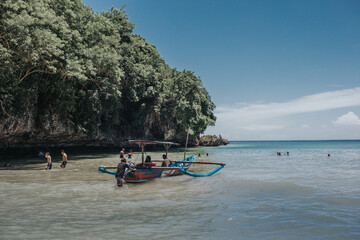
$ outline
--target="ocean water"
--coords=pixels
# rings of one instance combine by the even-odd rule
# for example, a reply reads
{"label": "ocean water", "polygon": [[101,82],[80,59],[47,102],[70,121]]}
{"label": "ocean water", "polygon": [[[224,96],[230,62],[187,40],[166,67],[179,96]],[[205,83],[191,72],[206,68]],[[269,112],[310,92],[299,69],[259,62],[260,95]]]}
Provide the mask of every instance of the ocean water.
{"label": "ocean water", "polygon": [[[23,159],[13,162],[9,169],[0,169],[0,239],[360,239],[360,141],[243,141],[231,142],[228,146],[192,148],[189,154],[201,154],[198,161],[214,161],[226,163],[225,168],[211,177],[195,178],[189,176],[163,177],[144,184],[127,184],[122,188],[116,188],[114,176],[98,172],[99,165],[115,166],[119,160],[117,153],[89,155],[69,155],[69,163],[66,169],[60,169],[60,154],[53,153],[53,170],[49,171],[42,170],[46,164],[44,158]],[[198,165],[191,168],[193,172],[204,173],[214,169],[212,165]],[[181,159],[183,153],[174,150],[169,155],[172,160]],[[151,152],[152,159],[161,158],[162,152]],[[289,156],[277,156],[276,152],[289,152]],[[136,154],[132,161],[140,161],[140,156]]]}

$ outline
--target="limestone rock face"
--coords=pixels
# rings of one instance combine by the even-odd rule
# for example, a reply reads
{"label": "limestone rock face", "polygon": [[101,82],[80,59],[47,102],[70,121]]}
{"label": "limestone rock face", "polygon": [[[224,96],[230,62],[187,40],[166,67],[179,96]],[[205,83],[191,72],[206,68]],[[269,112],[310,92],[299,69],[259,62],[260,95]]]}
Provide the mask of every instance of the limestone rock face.
{"label": "limestone rock face", "polygon": [[222,136],[210,135],[203,135],[205,136],[201,136],[199,140],[199,145],[202,146],[215,146],[226,145],[230,142],[228,140],[221,137]]}
{"label": "limestone rock face", "polygon": [[[8,152],[15,153],[23,151],[33,153],[38,149],[59,148],[76,148],[93,149],[93,147],[104,148],[108,148],[127,147],[125,140],[137,138],[133,136],[121,134],[118,129],[113,129],[108,132],[104,132],[98,129],[95,135],[89,136],[76,130],[72,122],[57,115],[48,115],[41,119],[36,118],[32,114],[22,118],[11,117],[0,119],[0,155]],[[156,113],[150,111],[144,123],[144,131],[145,139],[156,140],[154,139],[179,142],[184,145],[185,141],[177,140],[177,126],[171,122],[162,122]],[[216,146],[229,144],[227,140],[217,136],[207,135],[200,138],[194,137],[189,139],[188,146]]]}
{"label": "limestone rock face", "polygon": [[99,132],[97,135],[92,138],[87,137],[86,135],[75,131],[73,125],[69,121],[61,119],[60,117],[55,115],[47,116],[40,123],[36,121],[32,115],[22,118],[16,118],[12,117],[0,120],[0,149],[5,150],[9,148],[15,149],[18,148],[28,148],[42,146],[46,147],[59,146],[105,146],[114,145],[114,141],[107,135]]}

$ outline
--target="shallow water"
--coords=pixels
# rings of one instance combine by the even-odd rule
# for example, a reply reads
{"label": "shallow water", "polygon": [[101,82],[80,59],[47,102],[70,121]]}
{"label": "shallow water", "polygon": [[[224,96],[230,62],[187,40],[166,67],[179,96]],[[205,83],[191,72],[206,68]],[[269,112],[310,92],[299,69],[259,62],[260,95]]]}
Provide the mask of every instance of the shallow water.
{"label": "shallow water", "polygon": [[[46,166],[45,159],[24,159],[19,162],[13,162],[9,169],[0,171],[0,239],[185,239],[356,239],[360,238],[360,141],[328,141],[292,142],[232,142],[227,146],[215,148],[192,148],[190,153],[201,153],[200,161],[221,161],[227,164],[225,168],[211,177],[201,178],[193,178],[189,176],[163,177],[144,184],[127,184],[122,188],[116,188],[114,176],[98,172],[97,168],[101,165],[116,165],[119,159],[117,154],[106,154],[69,156],[69,165],[64,169],[60,169],[60,157],[53,155],[53,170],[49,171],[41,170]],[[202,173],[212,170],[214,166],[197,165],[192,171]],[[181,159],[182,153],[170,152],[170,159]],[[291,156],[275,156],[278,151],[284,152],[289,151]],[[160,159],[162,152],[151,153],[152,159]],[[141,161],[137,154],[132,161]]]}

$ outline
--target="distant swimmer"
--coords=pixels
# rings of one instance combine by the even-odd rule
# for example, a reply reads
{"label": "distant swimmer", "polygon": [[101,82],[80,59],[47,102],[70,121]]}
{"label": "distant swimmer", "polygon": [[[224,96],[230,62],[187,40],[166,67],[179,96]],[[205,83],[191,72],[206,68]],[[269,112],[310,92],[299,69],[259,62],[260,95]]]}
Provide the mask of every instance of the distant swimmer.
{"label": "distant swimmer", "polygon": [[63,151],[65,150],[61,150],[62,160],[62,162],[60,166],[61,168],[65,168],[67,164],[67,159],[68,161],[67,154]]}
{"label": "distant swimmer", "polygon": [[330,158],[330,154],[328,154],[328,158]]}
{"label": "distant swimmer", "polygon": [[45,157],[47,160],[47,168],[46,166],[45,170],[51,170],[52,166],[52,164],[51,157],[49,152],[46,152]]}
{"label": "distant swimmer", "polygon": [[201,157],[201,154],[199,152],[198,157]]}
{"label": "distant swimmer", "polygon": [[123,183],[123,180],[125,172],[127,168],[133,171],[137,171],[136,170],[135,168],[131,168],[126,162],[126,159],[124,158],[122,158],[120,163],[119,163],[117,167],[117,171],[115,175],[116,180],[117,178],[117,183],[118,187],[122,187]]}
{"label": "distant swimmer", "polygon": [[289,156],[289,152],[287,152],[287,156]]}
{"label": "distant swimmer", "polygon": [[209,155],[209,153],[206,153],[207,158]]}

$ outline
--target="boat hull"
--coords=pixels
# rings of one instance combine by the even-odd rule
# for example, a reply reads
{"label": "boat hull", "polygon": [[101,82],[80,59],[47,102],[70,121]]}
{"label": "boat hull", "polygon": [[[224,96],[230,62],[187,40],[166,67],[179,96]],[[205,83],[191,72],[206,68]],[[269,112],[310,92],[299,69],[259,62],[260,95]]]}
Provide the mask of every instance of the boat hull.
{"label": "boat hull", "polygon": [[[161,170],[143,169],[138,169],[134,172],[129,172],[124,179],[127,182],[133,183],[137,183],[146,182],[155,178],[157,178],[161,177],[162,173],[162,171]],[[103,167],[99,167],[98,171],[113,175],[117,174],[116,173],[116,171],[112,171],[107,169]]]}
{"label": "boat hull", "polygon": [[133,183],[137,183],[146,182],[155,178],[157,178],[161,177],[163,171],[159,170],[145,169],[138,169],[134,172],[131,172],[123,179],[127,182]]}

